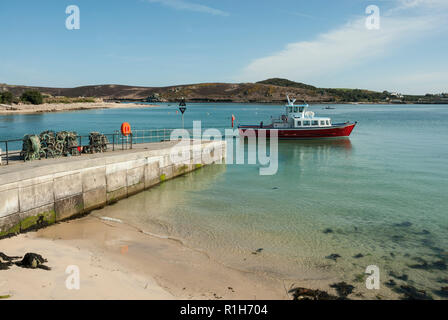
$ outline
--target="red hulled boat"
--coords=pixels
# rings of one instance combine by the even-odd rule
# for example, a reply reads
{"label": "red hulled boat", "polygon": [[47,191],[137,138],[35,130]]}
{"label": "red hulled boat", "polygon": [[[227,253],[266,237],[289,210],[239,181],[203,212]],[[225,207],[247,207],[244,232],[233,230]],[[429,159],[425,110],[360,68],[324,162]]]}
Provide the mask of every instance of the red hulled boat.
{"label": "red hulled boat", "polygon": [[296,105],[294,104],[296,100],[291,101],[287,95],[288,104],[286,106],[286,112],[279,119],[273,119],[271,124],[264,126],[262,121],[259,125],[242,125],[238,126],[239,134],[243,136],[248,135],[250,131],[254,131],[255,135],[258,136],[260,130],[264,130],[266,137],[270,137],[270,132],[274,130],[277,131],[278,137],[280,139],[300,139],[323,138],[348,137],[358,122],[332,123],[331,118],[319,117],[315,117],[314,112],[306,110],[309,106],[308,104]]}

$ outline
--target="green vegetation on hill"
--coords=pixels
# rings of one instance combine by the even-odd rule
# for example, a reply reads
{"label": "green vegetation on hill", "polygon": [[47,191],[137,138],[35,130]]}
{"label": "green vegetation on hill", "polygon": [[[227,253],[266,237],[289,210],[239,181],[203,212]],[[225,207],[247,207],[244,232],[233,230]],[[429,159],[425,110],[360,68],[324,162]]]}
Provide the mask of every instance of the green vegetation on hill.
{"label": "green vegetation on hill", "polygon": [[26,103],[30,103],[36,105],[42,104],[43,102],[43,97],[39,90],[26,90],[21,96],[21,101]]}
{"label": "green vegetation on hill", "polygon": [[367,90],[357,89],[333,89],[330,88],[326,89],[319,89],[326,92],[326,93],[335,97],[335,101],[339,102],[384,102],[389,100],[393,98],[391,94],[385,91],[381,93]]}
{"label": "green vegetation on hill", "polygon": [[376,102],[385,101],[393,97],[386,91],[382,93],[367,90],[355,89],[341,89],[323,88],[319,88],[301,83],[285,79],[277,78],[271,78],[257,83],[273,85],[277,86],[286,87],[306,89],[311,91],[315,94],[326,95],[332,96],[332,102]]}
{"label": "green vegetation on hill", "polygon": [[297,82],[291,81],[287,79],[276,78],[273,78],[258,82],[256,83],[263,84],[272,85],[284,87],[289,87],[305,89],[312,90],[317,90],[317,88],[313,86]]}
{"label": "green vegetation on hill", "polygon": [[14,97],[12,93],[8,91],[4,91],[6,92],[0,92],[0,103],[5,104],[9,104],[9,105],[13,103],[14,99]]}

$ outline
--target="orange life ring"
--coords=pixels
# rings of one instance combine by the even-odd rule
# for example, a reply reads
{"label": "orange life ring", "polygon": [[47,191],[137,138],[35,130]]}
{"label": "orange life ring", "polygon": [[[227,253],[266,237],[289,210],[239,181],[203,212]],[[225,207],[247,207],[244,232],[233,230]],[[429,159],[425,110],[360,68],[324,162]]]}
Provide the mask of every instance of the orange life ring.
{"label": "orange life ring", "polygon": [[129,123],[125,122],[123,123],[122,123],[121,127],[121,131],[122,135],[127,136],[130,134],[131,134],[131,127]]}

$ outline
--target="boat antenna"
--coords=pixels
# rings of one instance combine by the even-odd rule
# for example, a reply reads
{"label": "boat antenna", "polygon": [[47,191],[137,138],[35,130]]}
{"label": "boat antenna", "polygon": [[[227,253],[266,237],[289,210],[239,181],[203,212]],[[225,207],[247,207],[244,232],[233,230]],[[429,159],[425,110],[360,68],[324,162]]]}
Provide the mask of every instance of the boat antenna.
{"label": "boat antenna", "polygon": [[288,105],[290,106],[294,105],[294,104],[297,99],[294,99],[291,101],[288,94],[287,97]]}

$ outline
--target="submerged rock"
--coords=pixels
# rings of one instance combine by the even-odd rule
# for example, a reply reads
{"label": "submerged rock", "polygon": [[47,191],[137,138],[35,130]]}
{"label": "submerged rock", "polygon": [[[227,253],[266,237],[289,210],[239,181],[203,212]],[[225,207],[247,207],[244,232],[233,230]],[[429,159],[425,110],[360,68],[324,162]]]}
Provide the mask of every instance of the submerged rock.
{"label": "submerged rock", "polygon": [[293,300],[338,300],[339,298],[324,291],[319,290],[315,290],[299,287],[291,289],[288,293],[293,295]]}
{"label": "submerged rock", "polygon": [[406,300],[434,300],[431,296],[427,294],[425,290],[420,290],[415,288],[415,287],[407,285],[403,285],[398,288],[395,288],[394,291],[396,292],[404,295],[403,299]]}
{"label": "submerged rock", "polygon": [[412,223],[408,221],[404,221],[406,222],[399,223],[392,225],[395,227],[408,227],[412,226]]}
{"label": "submerged rock", "polygon": [[440,261],[433,262],[431,265],[431,266],[433,269],[442,270],[447,270],[447,264],[442,260],[438,260]]}
{"label": "submerged rock", "polygon": [[442,288],[439,290],[434,290],[433,292],[439,296],[441,297],[448,298],[448,286],[444,287],[440,287]]}
{"label": "submerged rock", "polygon": [[421,263],[419,264],[409,265],[410,268],[426,270],[447,270],[447,266],[445,262],[442,260],[437,261],[430,263],[422,259],[419,259]]}
{"label": "submerged rock", "polygon": [[260,253],[265,249],[262,248],[260,248],[256,250],[251,253],[255,255],[259,253]]}
{"label": "submerged rock", "polygon": [[440,255],[443,255],[445,251],[445,250],[439,247],[437,247],[434,241],[430,239],[424,239],[422,240],[421,241],[422,245],[428,248],[432,251]]}
{"label": "submerged rock", "polygon": [[401,276],[397,274],[394,272],[389,272],[389,276],[393,277],[399,280],[408,281],[408,275],[406,274],[401,275]]}
{"label": "submerged rock", "polygon": [[329,254],[331,255],[324,257],[327,259],[328,259],[332,260],[337,261],[338,258],[340,258],[342,257],[338,254]]}
{"label": "submerged rock", "polygon": [[353,292],[354,288],[354,286],[350,285],[345,282],[339,282],[341,283],[337,283],[330,285],[331,288],[335,288],[337,292],[340,297],[345,298]]}
{"label": "submerged rock", "polygon": [[26,253],[24,257],[20,262],[16,262],[16,265],[25,268],[29,268],[34,269],[38,268],[46,270],[50,270],[52,269],[47,266],[43,265],[44,263],[49,262],[40,255],[35,253]]}
{"label": "submerged rock", "polygon": [[435,244],[434,240],[426,238],[421,240],[422,245],[429,247],[433,247]]}
{"label": "submerged rock", "polygon": [[447,256],[447,252],[443,249],[439,247],[433,246],[429,248],[431,249],[431,250],[439,254],[439,256]]}
{"label": "submerged rock", "polygon": [[330,228],[328,228],[324,230],[323,233],[326,234],[333,233],[334,231]]}
{"label": "submerged rock", "polygon": [[404,236],[400,235],[394,235],[390,238],[395,242],[399,242],[404,240]]}
{"label": "submerged rock", "polygon": [[393,287],[394,287],[398,284],[392,279],[389,279],[389,281],[385,283],[386,286],[390,288]]}
{"label": "submerged rock", "polygon": [[364,257],[364,255],[360,253],[358,255],[357,253],[354,257],[353,255],[353,258],[358,259]]}

